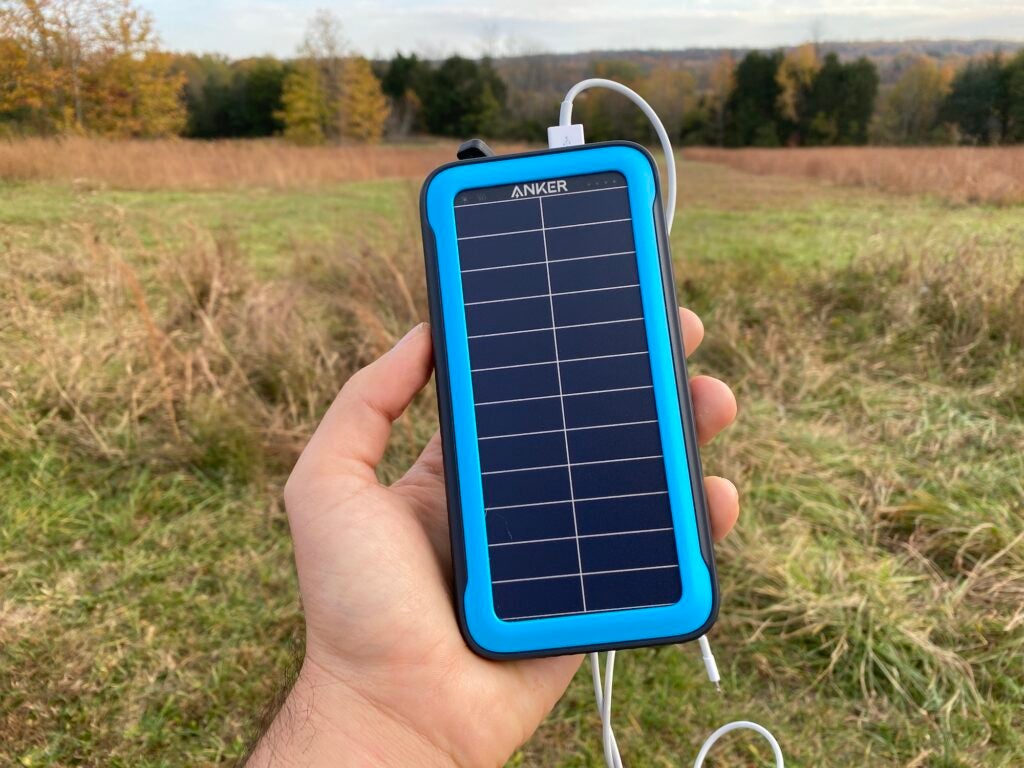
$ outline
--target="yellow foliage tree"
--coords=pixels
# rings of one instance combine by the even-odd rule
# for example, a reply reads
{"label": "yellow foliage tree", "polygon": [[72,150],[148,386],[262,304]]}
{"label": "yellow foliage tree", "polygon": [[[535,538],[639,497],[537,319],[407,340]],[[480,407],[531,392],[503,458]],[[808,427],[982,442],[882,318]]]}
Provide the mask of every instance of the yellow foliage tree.
{"label": "yellow foliage tree", "polygon": [[178,134],[184,128],[187,118],[186,108],[181,97],[186,75],[172,71],[172,57],[165,53],[150,51],[138,58],[126,53],[119,54],[108,59],[89,76],[88,83],[88,95],[85,122],[91,132],[110,137],[158,137]]}
{"label": "yellow foliage tree", "polygon": [[172,69],[170,56],[159,52],[151,16],[129,0],[1,0],[0,13],[0,113],[37,132],[79,132],[118,136],[158,136],[176,133],[184,127],[186,113],[182,96],[183,78]]}
{"label": "yellow foliage tree", "polygon": [[921,55],[912,60],[885,96],[872,127],[873,140],[882,143],[907,144],[927,143],[945,139],[936,125],[941,106],[950,89],[954,73],[951,66],[940,66],[934,59]]}
{"label": "yellow foliage tree", "polygon": [[675,138],[680,134],[685,113],[692,108],[696,101],[696,82],[694,76],[689,70],[675,67],[663,63],[654,67],[643,83],[641,91],[658,114],[670,135]]}
{"label": "yellow foliage tree", "polygon": [[284,126],[284,137],[293,143],[305,145],[323,144],[325,137],[324,125],[327,114],[326,102],[319,69],[314,61],[307,59],[298,63],[286,77],[283,84],[281,97],[282,109],[276,112],[275,116]]}
{"label": "yellow foliage tree", "polygon": [[359,141],[375,143],[381,140],[390,111],[387,100],[381,88],[380,82],[373,72],[369,62],[364,57],[352,57],[345,62],[342,79],[342,94],[339,107],[340,132],[345,137]]}
{"label": "yellow foliage tree", "polygon": [[724,144],[725,124],[726,109],[728,101],[736,86],[736,63],[731,55],[726,52],[717,58],[711,70],[709,77],[709,90],[707,96],[712,115],[715,143],[720,146]]}
{"label": "yellow foliage tree", "polygon": [[52,82],[51,72],[48,68],[40,67],[29,50],[14,39],[0,39],[0,119],[20,123],[35,131],[45,131],[47,127],[42,111],[46,103],[46,98]]}
{"label": "yellow foliage tree", "polygon": [[821,67],[817,54],[816,46],[812,44],[805,44],[789,51],[783,59],[776,74],[776,80],[781,90],[778,97],[778,106],[782,115],[795,122],[799,122],[805,100],[814,82],[814,79]]}

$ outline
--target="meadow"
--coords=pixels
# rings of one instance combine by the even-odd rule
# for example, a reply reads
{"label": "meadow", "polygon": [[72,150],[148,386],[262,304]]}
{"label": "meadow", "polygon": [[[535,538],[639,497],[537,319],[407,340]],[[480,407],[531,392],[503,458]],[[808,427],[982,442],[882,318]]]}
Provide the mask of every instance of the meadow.
{"label": "meadow", "polygon": [[[0,766],[160,766],[229,764],[243,752],[261,710],[291,675],[302,645],[302,623],[280,490],[294,459],[343,380],[427,314],[416,204],[421,175],[453,154],[453,145],[306,150],[271,144],[98,144],[82,141],[0,145],[0,664]],[[796,172],[798,156],[778,151],[772,168],[686,151],[673,247],[681,301],[702,314],[708,333],[691,369],[730,381],[740,402],[739,422],[703,454],[706,471],[734,478],[744,500],[740,525],[717,550],[724,604],[712,637],[723,674],[723,695],[710,691],[693,647],[668,647],[623,653],[616,678],[617,735],[629,766],[686,766],[709,731],[728,719],[751,718],[772,727],[793,766],[1015,767],[1024,755],[1024,213],[1020,197],[961,196],[958,160],[935,149],[922,168],[945,162],[950,170],[925,186],[851,182],[825,172]],[[589,678],[583,671],[540,731],[510,762],[516,766],[600,766],[600,737]],[[381,475],[395,479],[436,427],[434,396],[426,391],[399,424]],[[767,766],[768,752],[758,741],[735,735],[717,747],[710,765]],[[843,150],[871,175],[885,175],[888,157],[873,150]]]}

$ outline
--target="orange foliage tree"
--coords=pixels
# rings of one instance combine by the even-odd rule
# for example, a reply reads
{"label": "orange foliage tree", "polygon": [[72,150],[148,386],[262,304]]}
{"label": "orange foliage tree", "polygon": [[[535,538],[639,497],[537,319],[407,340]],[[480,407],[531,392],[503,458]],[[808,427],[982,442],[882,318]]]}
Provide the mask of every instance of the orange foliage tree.
{"label": "orange foliage tree", "polygon": [[108,136],[163,136],[178,133],[184,125],[183,77],[173,71],[171,57],[159,51],[151,17],[128,0],[0,0],[0,132],[24,131],[38,133],[90,133]]}

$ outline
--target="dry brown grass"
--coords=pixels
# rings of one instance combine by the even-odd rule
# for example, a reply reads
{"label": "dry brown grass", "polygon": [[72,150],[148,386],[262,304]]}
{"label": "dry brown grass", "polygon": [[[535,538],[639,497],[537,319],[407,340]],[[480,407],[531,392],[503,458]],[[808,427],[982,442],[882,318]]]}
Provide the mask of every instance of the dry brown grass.
{"label": "dry brown grass", "polygon": [[943,147],[909,148],[876,147],[772,149],[748,149],[690,148],[683,153],[688,159],[721,163],[751,173],[815,178],[839,184],[875,188],[903,194],[932,194],[957,203],[991,203],[1003,205],[1024,202],[1024,146],[995,148],[963,148]]}
{"label": "dry brown grass", "polygon": [[110,141],[72,137],[61,139],[28,138],[0,142],[0,180],[60,180],[87,186],[95,185],[135,189],[208,189],[241,187],[300,188],[341,182],[424,175],[436,166],[454,159],[456,142],[438,141],[415,145],[296,147],[276,140],[216,141],[157,140],[151,141]]}

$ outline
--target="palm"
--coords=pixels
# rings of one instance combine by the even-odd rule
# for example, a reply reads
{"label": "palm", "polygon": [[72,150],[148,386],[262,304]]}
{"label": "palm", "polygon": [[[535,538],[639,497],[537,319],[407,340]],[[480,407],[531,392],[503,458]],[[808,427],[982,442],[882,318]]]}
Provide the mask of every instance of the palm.
{"label": "palm", "polygon": [[[379,705],[406,713],[412,725],[462,756],[477,753],[464,726],[464,712],[495,713],[495,721],[487,723],[489,755],[499,741],[510,752],[529,735],[562,693],[580,662],[580,656],[502,663],[485,660],[470,652],[459,634],[451,604],[451,574],[447,520],[439,441],[436,436],[406,475],[390,488],[369,481],[354,489],[347,479],[333,488],[325,487],[320,498],[342,501],[324,501],[322,511],[310,516],[307,528],[294,532],[303,590],[307,625],[307,652],[312,662],[327,668],[340,664],[359,669],[359,677]],[[429,691],[430,696],[417,700],[409,695],[412,690]],[[346,525],[335,524],[343,516]]]}
{"label": "palm", "polygon": [[[431,373],[430,337],[421,326],[406,336],[394,349],[352,378],[325,416],[295,468],[285,492],[307,625],[306,662],[405,724],[460,763],[475,765],[500,764],[531,734],[567,686],[581,659],[575,656],[507,662],[490,662],[470,652],[457,629],[452,603],[452,580],[440,443],[436,434],[406,475],[389,488],[378,483],[375,470],[385,451],[392,423],[428,381]],[[699,439],[704,443],[735,418],[735,402],[727,386],[714,379],[699,376],[691,382]],[[735,488],[726,480],[710,477],[706,486],[713,532],[720,539],[732,526],[739,508]],[[688,354],[698,345],[704,330],[695,315],[682,311],[683,335]]]}

